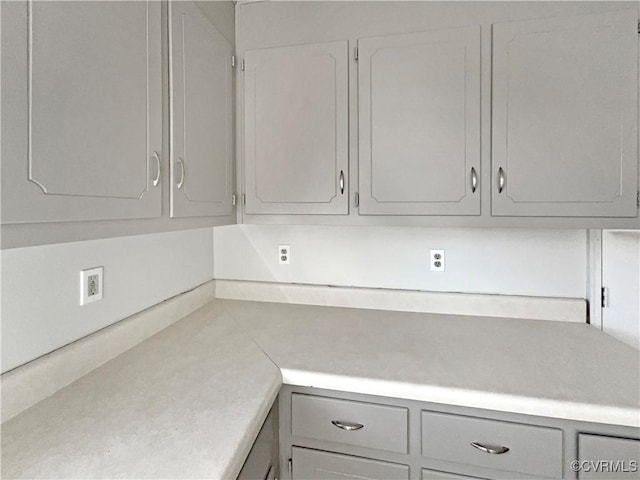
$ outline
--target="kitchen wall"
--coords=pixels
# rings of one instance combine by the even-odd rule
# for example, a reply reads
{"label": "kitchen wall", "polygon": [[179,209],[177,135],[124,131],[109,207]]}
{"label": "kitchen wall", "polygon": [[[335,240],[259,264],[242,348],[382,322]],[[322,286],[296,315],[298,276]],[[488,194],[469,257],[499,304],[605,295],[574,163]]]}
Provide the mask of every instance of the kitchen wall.
{"label": "kitchen wall", "polygon": [[[235,225],[214,228],[214,276],[218,279],[225,279],[416,290],[489,293],[520,295],[587,298],[587,232],[583,230],[451,229],[436,229],[412,227],[281,226]],[[446,249],[446,271],[441,274],[429,270],[429,250]],[[277,247],[280,243],[291,245],[291,265],[279,265]]]}
{"label": "kitchen wall", "polygon": [[602,237],[602,285],[608,289],[608,301],[602,312],[603,330],[613,336],[636,348],[640,349],[640,231],[622,230],[604,230]]}
{"label": "kitchen wall", "polygon": [[[94,240],[24,248],[7,249],[0,251],[1,301],[2,373],[182,292],[189,290],[213,278],[213,237],[211,228]],[[104,266],[104,300],[79,306],[80,285],[79,271],[96,266]]]}

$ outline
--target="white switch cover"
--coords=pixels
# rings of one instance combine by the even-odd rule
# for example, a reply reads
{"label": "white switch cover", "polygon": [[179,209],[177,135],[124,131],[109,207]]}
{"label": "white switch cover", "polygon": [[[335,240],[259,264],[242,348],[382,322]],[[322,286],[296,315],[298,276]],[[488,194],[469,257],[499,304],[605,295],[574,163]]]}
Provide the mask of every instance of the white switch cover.
{"label": "white switch cover", "polygon": [[279,264],[290,264],[291,258],[291,249],[289,245],[279,245],[278,248],[278,254]]}
{"label": "white switch cover", "polygon": [[430,270],[436,272],[445,272],[445,250],[441,249],[432,249],[430,252]]}
{"label": "white switch cover", "polygon": [[103,299],[103,266],[80,271],[80,305],[84,305]]}

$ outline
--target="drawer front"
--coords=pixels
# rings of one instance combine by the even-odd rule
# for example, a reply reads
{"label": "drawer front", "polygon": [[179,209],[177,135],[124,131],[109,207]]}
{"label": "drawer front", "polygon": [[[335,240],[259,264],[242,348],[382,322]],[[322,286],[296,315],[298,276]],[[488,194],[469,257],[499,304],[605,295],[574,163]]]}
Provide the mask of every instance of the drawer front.
{"label": "drawer front", "polygon": [[344,444],[405,454],[408,452],[408,409],[361,402],[343,400],[293,393],[292,398],[292,435],[297,436],[340,443]]}
{"label": "drawer front", "polygon": [[[510,471],[533,475],[542,478],[562,478],[563,439],[561,430],[479,418],[422,411],[422,455],[429,458],[499,470]],[[505,446],[509,450],[501,452]]]}
{"label": "drawer front", "polygon": [[610,437],[590,434],[578,434],[578,457],[580,469],[578,475],[580,479],[640,479],[640,440],[634,439]]}
{"label": "drawer front", "polygon": [[421,480],[442,480],[446,479],[451,480],[451,479],[464,480],[484,480],[478,477],[474,477],[463,475],[444,472],[428,469],[421,469]]}
{"label": "drawer front", "polygon": [[365,458],[320,451],[297,447],[292,447],[292,479],[297,480],[341,480],[367,479],[376,480],[409,480],[409,466],[390,463]]}

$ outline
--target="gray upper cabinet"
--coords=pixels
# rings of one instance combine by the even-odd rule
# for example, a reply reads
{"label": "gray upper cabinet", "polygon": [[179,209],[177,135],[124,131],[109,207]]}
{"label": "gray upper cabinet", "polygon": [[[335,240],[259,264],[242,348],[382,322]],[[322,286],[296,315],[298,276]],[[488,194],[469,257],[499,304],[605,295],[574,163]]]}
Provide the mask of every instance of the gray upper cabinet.
{"label": "gray upper cabinet", "polygon": [[244,92],[244,176],[246,201],[245,212],[251,214],[348,214],[348,47],[346,41],[332,42],[245,51]]}
{"label": "gray upper cabinet", "polygon": [[359,143],[359,214],[422,215],[480,215],[479,177],[480,169],[480,26],[410,34],[360,39],[358,43]]}
{"label": "gray upper cabinet", "polygon": [[162,127],[161,78],[161,6],[159,2],[2,2],[2,223],[19,223],[156,217],[161,215]]}
{"label": "gray upper cabinet", "polygon": [[636,217],[636,196],[638,180],[638,13],[635,9],[599,14],[512,22],[493,25],[493,33],[492,214],[501,216]]}
{"label": "gray upper cabinet", "polygon": [[233,181],[233,127],[232,64],[232,47],[208,20],[193,2],[170,2],[170,60],[171,110],[170,119],[171,141],[171,217],[232,215],[233,211],[232,201]]}

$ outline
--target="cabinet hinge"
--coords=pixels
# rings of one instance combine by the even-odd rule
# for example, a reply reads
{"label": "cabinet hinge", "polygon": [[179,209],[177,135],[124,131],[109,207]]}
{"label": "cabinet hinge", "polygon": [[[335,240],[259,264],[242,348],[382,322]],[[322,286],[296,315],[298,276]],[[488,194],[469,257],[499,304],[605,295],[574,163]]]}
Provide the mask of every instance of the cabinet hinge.
{"label": "cabinet hinge", "polygon": [[241,70],[244,71],[245,71],[245,61],[246,60],[242,59],[241,64]]}
{"label": "cabinet hinge", "polygon": [[638,23],[638,34],[640,34],[640,20]]}
{"label": "cabinet hinge", "polygon": [[236,64],[235,57],[235,55],[232,55],[231,58],[231,67],[234,68]]}
{"label": "cabinet hinge", "polygon": [[236,198],[236,194],[234,194],[236,193],[232,194],[232,206],[236,206],[237,201]]}
{"label": "cabinet hinge", "polygon": [[291,477],[292,475],[292,458],[289,458],[288,461],[288,472]]}
{"label": "cabinet hinge", "polygon": [[636,203],[639,208],[640,206],[640,190],[638,193],[637,191],[637,196]]}
{"label": "cabinet hinge", "polygon": [[242,204],[245,205],[246,205],[246,194],[242,194]]}
{"label": "cabinet hinge", "polygon": [[354,60],[357,61],[358,61],[358,49],[357,45],[354,49]]}
{"label": "cabinet hinge", "polygon": [[609,291],[608,287],[602,287],[601,290],[601,307],[604,308],[608,306],[609,302]]}
{"label": "cabinet hinge", "polygon": [[359,206],[359,194],[360,193],[356,192],[354,198],[354,206],[357,207]]}

